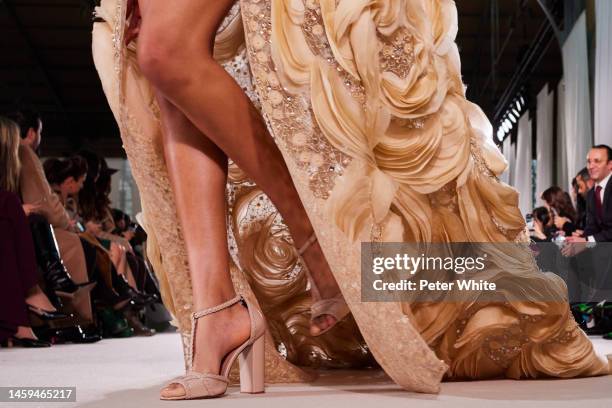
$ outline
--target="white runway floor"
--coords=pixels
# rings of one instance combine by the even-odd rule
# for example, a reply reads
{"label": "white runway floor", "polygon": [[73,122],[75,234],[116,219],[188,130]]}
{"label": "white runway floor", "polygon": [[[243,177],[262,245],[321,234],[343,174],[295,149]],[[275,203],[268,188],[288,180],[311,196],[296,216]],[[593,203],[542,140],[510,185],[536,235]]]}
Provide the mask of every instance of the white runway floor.
{"label": "white runway floor", "polygon": [[[396,386],[380,371],[323,372],[319,379],[311,384],[268,385],[265,395],[241,395],[237,387],[232,387],[224,398],[211,400],[168,402],[158,400],[158,391],[164,381],[182,373],[182,358],[178,334],[173,333],[144,338],[112,339],[89,345],[61,345],[46,349],[0,349],[0,386],[77,386],[77,403],[0,403],[0,407],[102,407],[121,408],[178,407],[182,408],[211,406],[218,407],[265,408],[286,407],[295,408],[346,407],[370,407],[381,408],[404,407],[510,407],[514,408],[527,407],[612,407],[612,376],[586,379],[562,380],[514,381],[509,380],[444,383],[440,395],[426,395],[404,392]],[[600,353],[612,354],[612,342],[594,338],[595,346]]]}

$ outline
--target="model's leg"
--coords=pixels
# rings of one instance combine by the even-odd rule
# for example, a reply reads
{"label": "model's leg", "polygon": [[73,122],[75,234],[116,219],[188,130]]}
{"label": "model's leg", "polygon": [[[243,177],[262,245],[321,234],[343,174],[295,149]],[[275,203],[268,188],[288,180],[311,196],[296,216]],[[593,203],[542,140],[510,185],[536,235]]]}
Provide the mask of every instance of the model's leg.
{"label": "model's leg", "polygon": [[[289,227],[298,247],[309,238],[313,230],[281,154],[258,113],[242,90],[233,79],[212,57],[215,34],[218,26],[234,0],[178,0],[171,2],[160,0],[141,0],[142,24],[138,43],[138,59],[143,73],[159,89],[162,94],[184,113],[191,122],[250,175],[275,204]],[[334,297],[340,291],[319,246],[315,244],[303,255],[322,298]],[[314,334],[334,323],[334,317],[322,316],[316,323]]]}
{"label": "model's leg", "polygon": [[[184,115],[162,96],[158,95],[164,132],[164,152],[188,255],[193,291],[193,310],[198,311],[220,304],[234,297],[235,293],[229,271],[229,255],[227,246],[225,189],[227,180],[227,156],[187,120]],[[194,362],[193,369],[197,372],[218,373],[222,358],[250,337],[250,322],[247,310],[238,303],[232,307],[198,320],[195,336]],[[162,397],[184,396],[183,386],[173,384],[162,391]]]}

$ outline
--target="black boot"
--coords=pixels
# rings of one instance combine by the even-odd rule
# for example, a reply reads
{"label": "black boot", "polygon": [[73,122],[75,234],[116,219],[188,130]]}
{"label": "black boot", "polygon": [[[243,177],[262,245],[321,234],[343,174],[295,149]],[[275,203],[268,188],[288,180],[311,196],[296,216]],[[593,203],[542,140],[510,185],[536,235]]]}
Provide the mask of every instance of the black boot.
{"label": "black boot", "polygon": [[62,261],[51,225],[42,216],[30,215],[29,220],[35,247],[38,264],[42,269],[47,289],[56,292],[74,293],[78,288],[71,278]]}
{"label": "black boot", "polygon": [[131,299],[130,304],[134,307],[141,308],[149,304],[156,302],[158,298],[139,292],[131,287],[124,277],[118,274],[113,274],[112,279],[114,288],[120,296],[129,296]]}
{"label": "black boot", "polygon": [[84,328],[79,325],[71,327],[57,330],[55,333],[57,343],[64,343],[69,342],[82,344],[98,342],[103,338],[92,328]]}
{"label": "black boot", "polygon": [[153,336],[156,332],[154,329],[150,328],[144,324],[141,318],[141,311],[136,310],[134,309],[124,311],[125,317],[130,327],[134,330],[134,334],[137,336]]}
{"label": "black boot", "polygon": [[103,307],[109,307],[115,309],[121,309],[127,305],[131,300],[131,296],[127,295],[119,295],[113,288],[109,288],[103,280],[101,279],[96,286],[92,291],[92,296],[94,304]]}

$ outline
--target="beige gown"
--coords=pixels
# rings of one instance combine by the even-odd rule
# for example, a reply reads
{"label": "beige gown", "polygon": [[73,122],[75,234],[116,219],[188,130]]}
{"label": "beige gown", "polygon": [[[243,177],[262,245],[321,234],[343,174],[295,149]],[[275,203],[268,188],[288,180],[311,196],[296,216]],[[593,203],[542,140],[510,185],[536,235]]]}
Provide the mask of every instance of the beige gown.
{"label": "beige gown", "polygon": [[[512,378],[569,377],[608,374],[608,363],[594,354],[592,344],[575,323],[569,311],[565,286],[555,277],[538,271],[530,252],[524,249],[512,254],[514,275],[525,285],[536,281],[551,293],[550,302],[475,302],[424,304],[360,302],[360,241],[386,242],[525,242],[525,224],[517,207],[518,193],[498,179],[507,164],[491,139],[492,128],[482,111],[465,99],[456,44],[457,12],[453,0],[239,0],[220,28],[214,54],[261,110],[285,159],[335,277],[349,305],[363,338],[346,322],[334,333],[314,339],[307,336],[309,299],[305,276],[292,250],[292,240],[269,199],[232,164],[227,192],[232,276],[239,291],[258,300],[269,322],[266,358],[267,382],[306,381],[312,376],[295,365],[349,367],[370,365],[372,355],[392,379],[408,390],[437,393],[442,378],[482,379],[504,376]],[[107,22],[94,25],[93,48],[95,62],[115,117],[141,193],[150,253],[162,285],[162,295],[176,318],[185,345],[188,341],[191,292],[186,256],[162,152],[158,105],[136,65],[134,44],[124,48],[125,0],[104,0],[96,12]]]}

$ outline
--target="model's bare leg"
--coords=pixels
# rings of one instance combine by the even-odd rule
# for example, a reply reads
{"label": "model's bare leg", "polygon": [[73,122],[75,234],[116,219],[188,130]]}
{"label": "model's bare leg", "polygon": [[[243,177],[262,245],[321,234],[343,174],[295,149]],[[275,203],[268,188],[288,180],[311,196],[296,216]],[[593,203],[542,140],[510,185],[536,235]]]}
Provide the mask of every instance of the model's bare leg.
{"label": "model's bare leg", "polygon": [[[143,73],[163,95],[185,114],[188,119],[252,178],[272,200],[288,225],[298,247],[309,238],[313,230],[281,154],[258,113],[242,90],[233,79],[212,57],[214,38],[218,26],[234,1],[230,0],[178,0],[171,2],[163,0],[140,0],[142,19],[138,43],[138,59]],[[322,298],[334,297],[340,291],[319,246],[315,244],[303,255]],[[323,316],[316,321],[312,331],[314,335],[335,322],[333,316]]]}
{"label": "model's bare leg", "polygon": [[[199,131],[184,115],[162,96],[158,94],[164,132],[164,152],[188,255],[193,293],[193,310],[197,311],[218,305],[234,297],[235,293],[230,276],[226,229],[226,208],[225,191],[227,179],[227,156]],[[200,319],[196,327],[193,371],[199,372],[218,373],[222,358],[249,338],[250,332],[250,322],[247,309],[237,304],[229,308]],[[172,384],[162,391],[163,397],[175,397],[184,395],[185,391],[180,384]]]}

